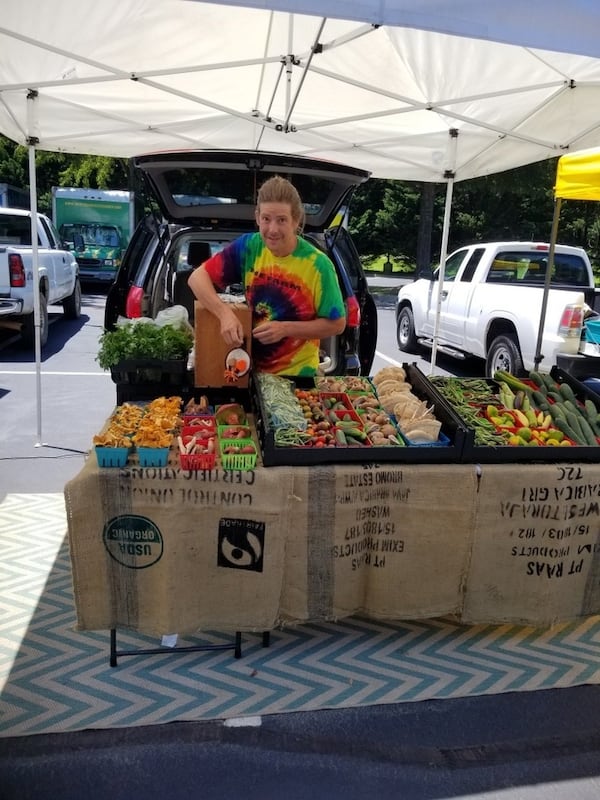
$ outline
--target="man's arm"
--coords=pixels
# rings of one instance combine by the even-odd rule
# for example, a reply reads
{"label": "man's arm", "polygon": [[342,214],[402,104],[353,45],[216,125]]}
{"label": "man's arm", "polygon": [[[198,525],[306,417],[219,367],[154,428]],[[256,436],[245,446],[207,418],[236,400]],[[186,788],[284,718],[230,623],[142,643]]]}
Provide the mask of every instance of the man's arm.
{"label": "man's arm", "polygon": [[197,299],[204,308],[217,317],[220,323],[221,334],[227,345],[238,346],[243,343],[244,336],[243,327],[239,318],[233,311],[228,303],[223,302],[218,295],[210,277],[202,265],[192,272],[188,280],[188,284]]}
{"label": "man's arm", "polygon": [[320,317],[313,320],[301,321],[272,321],[263,323],[255,327],[252,332],[254,337],[263,344],[272,344],[286,337],[301,339],[323,339],[340,334],[346,328],[346,321],[345,317],[333,320]]}

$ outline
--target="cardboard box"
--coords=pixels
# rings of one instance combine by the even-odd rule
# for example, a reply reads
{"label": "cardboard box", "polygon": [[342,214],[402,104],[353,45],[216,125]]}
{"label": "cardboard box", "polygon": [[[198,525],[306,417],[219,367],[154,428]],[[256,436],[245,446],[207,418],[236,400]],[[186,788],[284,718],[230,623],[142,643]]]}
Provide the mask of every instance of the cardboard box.
{"label": "cardboard box", "polygon": [[[219,321],[216,316],[209,312],[196,301],[195,306],[195,387],[217,387],[230,386],[238,388],[248,388],[249,384],[252,332],[252,322],[251,311],[246,303],[232,303],[231,307],[241,320],[244,331],[244,342],[241,348],[233,348],[225,343],[221,335]],[[240,349],[247,354],[247,370],[241,374],[235,368],[235,362],[240,362]]]}

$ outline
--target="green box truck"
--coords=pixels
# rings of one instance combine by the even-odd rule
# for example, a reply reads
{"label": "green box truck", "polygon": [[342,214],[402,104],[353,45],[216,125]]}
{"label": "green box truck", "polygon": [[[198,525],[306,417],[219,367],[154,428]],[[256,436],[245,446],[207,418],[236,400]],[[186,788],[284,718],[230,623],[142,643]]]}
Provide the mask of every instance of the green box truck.
{"label": "green box truck", "polygon": [[[114,278],[134,228],[134,193],[123,190],[103,190],[68,187],[52,187],[53,220],[62,240],[73,250],[79,266],[80,278],[82,282],[88,281],[111,282]],[[83,244],[78,238],[78,247],[74,244],[77,233],[83,238]]]}

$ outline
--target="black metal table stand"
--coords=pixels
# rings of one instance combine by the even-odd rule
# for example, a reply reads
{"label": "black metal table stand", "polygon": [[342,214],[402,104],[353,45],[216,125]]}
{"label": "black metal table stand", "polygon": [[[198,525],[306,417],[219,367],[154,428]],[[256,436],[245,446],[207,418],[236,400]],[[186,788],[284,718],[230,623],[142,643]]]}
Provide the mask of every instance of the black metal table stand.
{"label": "black metal table stand", "polygon": [[117,650],[117,630],[113,627],[110,631],[110,667],[117,667],[117,657],[180,653],[186,652],[234,650],[234,657],[238,659],[242,657],[241,636],[241,632],[236,632],[234,641],[232,643],[213,645],[206,644],[202,645],[194,645],[179,647],[171,647],[139,648],[131,650]]}

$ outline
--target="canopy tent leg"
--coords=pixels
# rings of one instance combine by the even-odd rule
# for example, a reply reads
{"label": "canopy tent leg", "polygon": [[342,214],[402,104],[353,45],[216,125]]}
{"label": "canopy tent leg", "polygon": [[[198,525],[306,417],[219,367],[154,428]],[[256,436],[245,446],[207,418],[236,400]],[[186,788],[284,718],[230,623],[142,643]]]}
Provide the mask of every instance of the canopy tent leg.
{"label": "canopy tent leg", "polygon": [[552,271],[554,266],[555,248],[557,240],[559,222],[561,205],[561,197],[555,198],[548,261],[544,284],[542,302],[535,354],[534,363],[534,369],[538,370],[539,365],[545,356],[541,352],[543,336]]}
{"label": "canopy tent leg", "polygon": [[36,100],[39,92],[29,89],[27,96],[27,134],[29,165],[31,229],[33,281],[35,348],[36,399],[37,417],[37,432],[36,447],[42,446],[41,372],[41,328],[38,243],[37,226],[37,192],[36,169],[36,145],[40,139],[33,134],[36,129]]}
{"label": "canopy tent leg", "polygon": [[445,271],[445,263],[447,256],[454,180],[455,176],[454,167],[456,163],[456,154],[458,134],[458,129],[449,129],[450,141],[450,161],[453,167],[445,171],[444,176],[447,182],[446,196],[439,265],[435,320],[431,356],[431,375],[435,374],[439,328]]}

